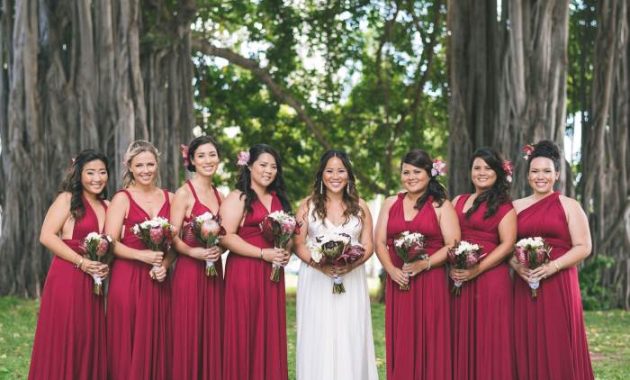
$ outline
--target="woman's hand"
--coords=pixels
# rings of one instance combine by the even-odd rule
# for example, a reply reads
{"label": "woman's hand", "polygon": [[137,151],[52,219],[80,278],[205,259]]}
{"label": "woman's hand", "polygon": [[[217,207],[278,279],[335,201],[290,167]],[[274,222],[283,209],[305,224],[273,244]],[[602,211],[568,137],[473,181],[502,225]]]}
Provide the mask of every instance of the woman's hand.
{"label": "woman's hand", "polygon": [[289,260],[290,255],[291,254],[284,249],[280,248],[266,248],[262,250],[262,256],[263,260],[276,265],[283,266],[287,264]]}
{"label": "woman's hand", "polygon": [[419,260],[409,263],[405,263],[402,268],[402,271],[407,274],[411,277],[413,277],[428,268],[428,260]]}
{"label": "woman's hand", "polygon": [[409,283],[409,277],[406,272],[399,268],[392,266],[392,267],[387,270],[386,270],[391,279],[395,282],[401,287],[406,287]]}
{"label": "woman's hand", "polygon": [[451,278],[455,281],[459,282],[463,282],[472,280],[478,276],[481,272],[478,264],[468,269],[456,269],[452,268],[449,273]]}
{"label": "woman's hand", "polygon": [[164,253],[160,251],[144,250],[142,250],[141,253],[140,257],[140,261],[141,261],[147,264],[157,266],[157,265],[161,265],[164,257]]}
{"label": "woman's hand", "polygon": [[537,280],[545,279],[559,272],[559,267],[552,262],[548,262],[535,269],[531,270],[530,275],[530,279],[533,280],[539,279]]}
{"label": "woman's hand", "polygon": [[167,275],[167,269],[165,268],[161,265],[157,266],[154,266],[150,272],[151,277],[159,282],[163,282],[166,279]]}

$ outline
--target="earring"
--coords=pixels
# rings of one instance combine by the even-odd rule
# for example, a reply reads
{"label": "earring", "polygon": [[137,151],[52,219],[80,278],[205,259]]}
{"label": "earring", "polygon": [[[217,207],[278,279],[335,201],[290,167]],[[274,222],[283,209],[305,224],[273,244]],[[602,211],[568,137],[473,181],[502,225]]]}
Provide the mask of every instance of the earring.
{"label": "earring", "polygon": [[320,181],[320,194],[324,194],[323,185],[323,181]]}
{"label": "earring", "polygon": [[349,197],[350,193],[352,184],[352,182],[348,182],[347,186],[346,187],[346,193]]}

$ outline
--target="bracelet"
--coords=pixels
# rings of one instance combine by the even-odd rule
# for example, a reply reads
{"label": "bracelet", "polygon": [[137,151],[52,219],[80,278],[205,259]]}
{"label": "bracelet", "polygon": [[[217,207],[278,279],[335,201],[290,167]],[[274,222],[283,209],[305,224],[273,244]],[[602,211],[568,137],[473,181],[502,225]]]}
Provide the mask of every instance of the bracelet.
{"label": "bracelet", "polygon": [[260,251],[260,259],[263,260],[264,260],[263,253],[263,248],[261,248]]}
{"label": "bracelet", "polygon": [[80,269],[81,266],[84,260],[84,259],[82,256],[79,261],[75,264],[75,268]]}
{"label": "bracelet", "polygon": [[425,270],[427,271],[431,269],[431,262],[429,257],[427,257],[428,266],[427,267]]}
{"label": "bracelet", "polygon": [[552,261],[551,263],[555,266],[556,270],[556,272],[557,274],[560,270],[560,268],[556,261]]}

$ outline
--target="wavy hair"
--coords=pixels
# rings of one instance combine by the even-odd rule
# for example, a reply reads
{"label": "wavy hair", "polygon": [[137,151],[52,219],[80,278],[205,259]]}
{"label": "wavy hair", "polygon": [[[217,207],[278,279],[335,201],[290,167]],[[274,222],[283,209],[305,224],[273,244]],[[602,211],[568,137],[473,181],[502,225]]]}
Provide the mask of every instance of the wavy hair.
{"label": "wavy hair", "polygon": [[250,167],[258,158],[262,153],[267,153],[273,156],[276,162],[277,172],[275,177],[271,184],[267,187],[268,191],[273,192],[277,195],[282,205],[284,211],[291,212],[291,206],[286,193],[286,189],[283,176],[282,163],[279,155],[276,150],[266,144],[256,144],[249,149],[249,160],[246,165],[242,166],[237,179],[236,188],[241,191],[240,197],[245,199],[245,211],[252,212],[252,203],[258,198],[251,186],[251,174]]}
{"label": "wavy hair", "polygon": [[433,161],[428,153],[421,149],[413,149],[404,156],[401,162],[400,169],[402,170],[402,164],[408,164],[421,169],[425,170],[430,179],[428,185],[427,191],[417,200],[414,208],[420,210],[429,197],[433,197],[433,201],[437,202],[440,208],[447,198],[447,192],[444,186],[437,180],[437,176],[432,176],[431,174],[433,166]]}
{"label": "wavy hair", "polygon": [[[109,161],[105,155],[93,149],[87,149],[80,152],[73,160],[72,166],[68,170],[64,179],[61,183],[59,188],[59,192],[67,192],[71,193],[71,199],[70,210],[72,217],[76,220],[81,219],[85,214],[85,207],[82,196],[84,188],[81,181],[83,168],[87,163],[98,160],[102,161],[105,165],[105,168],[109,178]],[[97,196],[101,199],[107,199],[107,186],[105,186],[102,192]]]}
{"label": "wavy hair", "polygon": [[348,181],[346,188],[343,192],[342,199],[345,206],[344,214],[345,220],[344,224],[348,222],[351,216],[358,216],[362,221],[364,217],[364,213],[359,203],[360,198],[356,186],[356,180],[353,172],[352,165],[346,153],[338,150],[328,150],[321,156],[320,160],[319,167],[316,173],[312,192],[308,201],[313,203],[314,207],[312,214],[313,220],[317,215],[323,221],[326,217],[326,209],[327,191],[326,187],[323,183],[323,173],[329,160],[335,157],[341,160],[348,174]]}
{"label": "wavy hair", "polygon": [[482,193],[475,199],[471,208],[467,210],[465,215],[467,219],[480,207],[483,202],[487,202],[487,209],[483,217],[487,219],[496,213],[499,206],[503,204],[511,201],[510,193],[510,184],[507,178],[507,174],[503,167],[503,159],[499,152],[492,148],[487,147],[483,147],[476,150],[473,154],[470,161],[469,166],[472,169],[475,158],[481,158],[496,174],[496,180],[492,187]]}
{"label": "wavy hair", "polygon": [[158,166],[156,172],[156,176],[155,183],[159,186],[160,181],[159,168],[159,152],[153,144],[145,140],[136,140],[129,145],[123,159],[123,165],[124,167],[122,179],[122,188],[127,188],[134,183],[134,179],[133,174],[130,169],[132,160],[141,153],[146,152],[152,153],[156,160]]}

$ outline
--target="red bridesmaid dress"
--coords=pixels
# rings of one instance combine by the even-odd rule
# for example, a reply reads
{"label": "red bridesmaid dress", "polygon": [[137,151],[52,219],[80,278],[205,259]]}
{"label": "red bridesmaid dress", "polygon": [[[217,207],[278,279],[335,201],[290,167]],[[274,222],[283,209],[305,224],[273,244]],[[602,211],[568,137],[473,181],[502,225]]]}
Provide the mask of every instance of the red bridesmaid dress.
{"label": "red bridesmaid dress", "polygon": [[[174,344],[173,355],[173,379],[206,379],[221,380],[222,373],[223,290],[222,267],[221,259],[214,263],[218,273],[218,277],[206,277],[205,272],[205,261],[198,260],[185,255],[179,255],[174,270],[172,284],[173,290],[173,340]],[[185,218],[182,239],[189,247],[202,247],[193,234],[189,223],[196,217],[207,212],[212,212],[209,208],[200,202],[191,181],[187,181],[195,200],[190,217]],[[221,200],[218,190],[214,189],[215,195],[220,205]]]}
{"label": "red bridesmaid dress", "polygon": [[[520,380],[548,380],[563,379],[582,380],[594,378],[586,338],[577,268],[563,268],[560,272],[540,281],[537,298],[533,299],[527,282],[516,276],[514,288],[514,321],[516,360],[517,373]],[[551,256],[552,260],[562,256],[571,248],[572,244],[565,213],[559,198],[560,194],[556,192],[525,209],[518,214],[518,239],[540,236],[552,247]]]}
{"label": "red bridesmaid dress", "polygon": [[[257,258],[252,258],[230,253],[226,261],[225,282],[225,315],[223,376],[224,380],[288,380],[285,296],[284,276],[282,272],[278,283],[270,281],[272,264]],[[239,236],[252,245],[263,248],[270,248],[274,245],[264,239],[259,225],[269,212],[257,198],[251,205],[252,211],[246,213],[243,224],[237,232]],[[271,212],[282,210],[282,206],[276,195],[272,194]]]}
{"label": "red bridesmaid dress", "polygon": [[[74,266],[75,265],[54,255],[44,286],[30,365],[29,379],[65,379],[69,380],[82,379],[107,379],[104,297],[93,294],[93,278]],[[76,252],[82,254],[80,247],[84,238],[91,232],[100,232],[97,216],[87,200],[83,198],[85,213],[83,217],[75,222],[71,239],[62,241]],[[102,205],[106,208],[105,202],[101,201]]]}
{"label": "red bridesmaid dress", "polygon": [[[116,258],[111,271],[107,308],[108,376],[110,380],[170,379],[172,359],[171,287],[169,277],[162,284],[150,277],[151,265],[135,260]],[[124,230],[121,242],[131,248],[142,250],[146,249],[145,244],[130,231],[135,224],[151,219],[150,215],[135,202],[128,190],[121,191],[129,197],[129,207],[128,214],[124,221]],[[169,193],[164,189],[165,201],[157,216],[168,219],[170,214]]]}
{"label": "red bridesmaid dress", "polygon": [[[452,379],[450,308],[449,292],[445,267],[438,267],[421,273],[411,278],[409,291],[402,291],[388,275],[386,285],[386,367],[388,380],[418,380],[433,379],[448,380]],[[431,196],[412,220],[407,221],[404,216],[403,201],[405,194],[401,193],[390,209],[387,227],[387,239],[390,257],[394,266],[402,267],[403,263],[395,251],[393,241],[402,231],[419,232],[425,236],[426,250],[430,256],[445,245]]]}
{"label": "red bridesmaid dress", "polygon": [[[516,378],[513,356],[513,303],[512,284],[506,260],[471,281],[464,282],[459,296],[451,295],[451,315],[453,339],[453,379],[495,379],[508,380]],[[500,205],[493,216],[484,219],[488,204],[484,201],[470,217],[466,218],[463,208],[471,194],[463,194],[458,200],[455,207],[459,219],[463,241],[481,245],[483,254],[488,254],[494,250],[500,242],[498,227],[505,215],[513,209],[511,202]]]}

